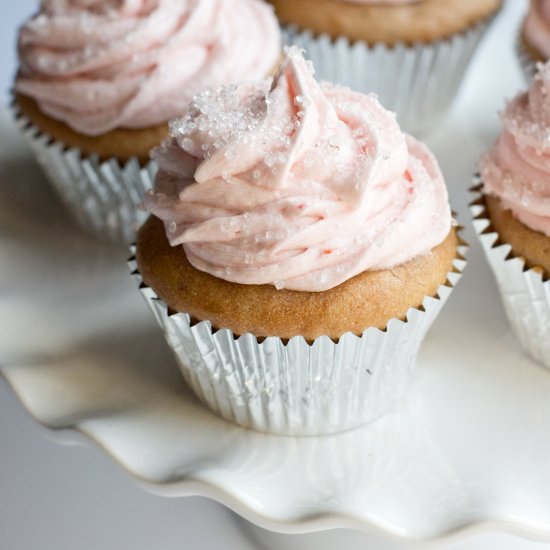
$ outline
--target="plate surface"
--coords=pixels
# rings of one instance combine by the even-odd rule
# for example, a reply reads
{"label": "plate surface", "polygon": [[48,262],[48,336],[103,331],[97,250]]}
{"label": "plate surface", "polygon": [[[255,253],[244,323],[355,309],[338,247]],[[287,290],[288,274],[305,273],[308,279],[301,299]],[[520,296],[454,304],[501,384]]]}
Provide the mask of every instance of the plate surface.
{"label": "plate surface", "polygon": [[[29,412],[62,440],[97,444],[147,489],[167,496],[202,495],[216,499],[261,526],[281,532],[300,533],[342,527],[428,544],[455,541],[468,535],[499,530],[550,541],[550,440],[547,436],[550,419],[550,374],[523,356],[506,323],[493,280],[469,227],[466,233],[472,245],[466,273],[428,337],[419,360],[418,376],[406,400],[389,414],[366,428],[330,437],[297,439],[262,435],[236,428],[208,412],[188,393],[160,333],[127,272],[125,249],[107,248],[86,238],[70,223],[19,140],[6,112],[0,120],[1,135],[10,137],[1,153],[0,222],[0,361],[2,373]],[[494,110],[521,84],[515,67],[489,84],[470,77],[444,130],[428,140],[439,158],[450,185],[453,204],[463,222],[467,221],[467,188],[476,160],[497,130]],[[488,43],[471,70],[479,74],[501,48]],[[510,32],[515,20],[509,16],[496,24],[491,41]],[[511,65],[511,45],[501,63]]]}

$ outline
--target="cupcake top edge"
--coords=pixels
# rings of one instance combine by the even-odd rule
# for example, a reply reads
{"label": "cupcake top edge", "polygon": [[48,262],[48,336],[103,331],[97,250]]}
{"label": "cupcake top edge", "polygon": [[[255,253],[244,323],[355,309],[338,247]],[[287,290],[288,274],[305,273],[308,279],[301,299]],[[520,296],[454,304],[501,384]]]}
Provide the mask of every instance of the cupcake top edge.
{"label": "cupcake top edge", "polygon": [[262,0],[42,0],[39,12],[21,27],[18,38],[19,70],[15,83],[15,91],[33,98],[43,113],[65,123],[82,134],[93,136],[118,128],[145,128],[166,122],[172,117],[183,112],[193,95],[205,88],[222,84],[265,78],[275,69],[281,54],[281,39],[278,24],[272,8]]}
{"label": "cupcake top edge", "polygon": [[443,241],[451,229],[451,216],[446,187],[435,158],[423,144],[402,133],[392,113],[384,109],[374,95],[365,95],[328,83],[320,84],[314,79],[312,66],[297,48],[289,48],[280,70],[273,80],[205,91],[195,97],[186,117],[171,121],[171,139],[158,148],[155,155],[159,165],[154,191],[145,196],[145,208],[165,222],[167,237],[173,246],[182,245],[192,266],[222,279],[243,284],[272,284],[278,288],[314,292],[328,290],[364,271],[391,268],[428,252]]}
{"label": "cupcake top edge", "polygon": [[537,73],[528,91],[520,94],[508,103],[502,115],[502,132],[488,153],[481,159],[481,174],[485,192],[497,196],[505,208],[511,210],[515,217],[530,228],[550,236],[550,62],[537,65]]}
{"label": "cupcake top edge", "polygon": [[523,32],[524,38],[529,45],[534,48],[545,58],[550,58],[550,0],[531,0],[529,10],[525,19],[523,27]]}

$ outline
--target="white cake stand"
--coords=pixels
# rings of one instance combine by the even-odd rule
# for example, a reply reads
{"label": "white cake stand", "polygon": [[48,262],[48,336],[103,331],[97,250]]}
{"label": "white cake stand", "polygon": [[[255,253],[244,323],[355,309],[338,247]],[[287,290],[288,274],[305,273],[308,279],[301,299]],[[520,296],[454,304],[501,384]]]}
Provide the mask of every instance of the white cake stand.
{"label": "white cake stand", "polygon": [[[401,543],[427,548],[457,542],[482,534],[505,532],[550,542],[550,373],[524,357],[507,325],[493,280],[468,223],[466,190],[477,159],[498,130],[494,112],[520,84],[517,68],[512,65],[512,39],[505,48],[497,42],[510,34],[516,19],[507,17],[497,22],[446,125],[428,141],[440,160],[450,186],[453,204],[472,244],[467,271],[422,348],[417,378],[405,401],[386,416],[363,429],[325,438],[289,438],[261,435],[232,426],[204,409],[184,386],[169,350],[127,272],[125,250],[106,248],[83,237],[69,221],[22,146],[6,112],[1,119],[4,167],[11,175],[0,189],[0,289],[6,289],[0,310],[1,372],[27,411],[57,439],[100,447],[145,489],[167,496],[203,495],[219,501],[259,527],[246,524],[250,537],[260,536],[264,548],[296,548],[364,548],[363,532],[383,541],[376,548],[391,550]],[[339,528],[321,538],[267,536],[260,528],[282,533],[303,534]],[[494,68],[492,81],[481,77],[494,59],[502,59],[504,75]]]}

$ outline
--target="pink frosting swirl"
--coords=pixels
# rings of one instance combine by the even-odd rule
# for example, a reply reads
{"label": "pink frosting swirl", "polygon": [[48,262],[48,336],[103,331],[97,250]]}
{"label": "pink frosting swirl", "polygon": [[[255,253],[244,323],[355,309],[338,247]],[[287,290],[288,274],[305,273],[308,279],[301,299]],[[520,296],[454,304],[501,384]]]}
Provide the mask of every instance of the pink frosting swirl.
{"label": "pink frosting swirl", "polygon": [[146,208],[164,221],[168,239],[173,246],[182,245],[192,265],[217,277],[242,284],[272,284],[279,288],[306,291],[325,291],[366,270],[389,268],[428,252],[444,240],[450,230],[451,218],[446,188],[437,163],[426,147],[401,132],[393,114],[384,109],[373,94],[367,96],[331,84],[319,85],[313,77],[313,70],[296,49],[289,50],[282,68],[273,81],[207,91],[195,97],[187,117],[172,122],[171,142],[158,149],[156,155],[160,168],[153,191],[145,199]]}
{"label": "pink frosting swirl", "polygon": [[511,210],[518,219],[533,230],[541,232],[550,237],[550,62],[538,66],[538,72],[534,79],[528,92],[519,95],[507,105],[502,117],[503,129],[498,139],[486,156],[482,159],[481,172],[485,192],[498,196],[501,200],[504,207]]}
{"label": "pink frosting swirl", "polygon": [[40,13],[21,28],[19,38],[20,71],[15,84],[15,90],[36,99],[42,111],[86,135],[98,135],[118,127],[141,128],[161,123],[184,113],[193,95],[206,88],[223,84],[265,78],[275,67],[281,52],[280,35],[276,19],[270,7],[261,0],[42,0]]}
{"label": "pink frosting swirl", "polygon": [[550,58],[550,0],[531,0],[529,11],[524,23],[524,35],[528,43],[546,58]]}

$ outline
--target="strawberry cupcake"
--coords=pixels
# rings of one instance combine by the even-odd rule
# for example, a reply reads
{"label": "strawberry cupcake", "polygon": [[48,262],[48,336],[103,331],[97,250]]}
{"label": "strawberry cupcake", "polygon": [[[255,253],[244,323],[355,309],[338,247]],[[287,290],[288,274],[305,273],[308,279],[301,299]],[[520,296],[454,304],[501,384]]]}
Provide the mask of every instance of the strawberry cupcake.
{"label": "strawberry cupcake", "polygon": [[101,236],[115,240],[131,240],[144,216],[137,208],[144,190],[150,186],[154,170],[148,151],[167,137],[167,123],[172,117],[182,115],[195,94],[205,88],[267,77],[276,69],[281,51],[279,30],[271,8],[260,0],[43,0],[38,13],[21,27],[18,40],[19,68],[14,85],[14,105],[20,124],[45,172],[82,226]]}
{"label": "strawberry cupcake", "polygon": [[525,351],[542,364],[550,368],[550,237],[550,63],[538,65],[538,71],[528,91],[519,95],[507,105],[502,117],[503,129],[496,142],[481,162],[481,183],[475,189],[476,199],[472,206],[475,226],[498,284],[509,321]]}
{"label": "strawberry cupcake", "polygon": [[459,88],[469,63],[491,21],[502,5],[502,0],[269,0],[274,6],[282,26],[285,42],[303,48],[314,63],[321,79],[343,84],[363,93],[376,92],[385,107],[397,113],[399,123],[404,129],[413,133],[430,129],[439,122],[448,109]]}
{"label": "strawberry cupcake", "polygon": [[374,95],[364,95],[339,86],[318,83],[298,49],[290,49],[276,79],[203,92],[193,99],[187,115],[171,124],[171,139],[155,152],[160,168],[153,191],[146,196],[145,205],[153,215],[139,231],[134,266],[141,290],[175,351],[185,378],[199,397],[214,411],[241,426],[274,433],[304,435],[337,432],[366,423],[386,411],[405,392],[423,338],[458,277],[462,266],[461,245],[452,221],[445,184],[435,159],[425,146],[400,130],[393,114],[383,108]]}

